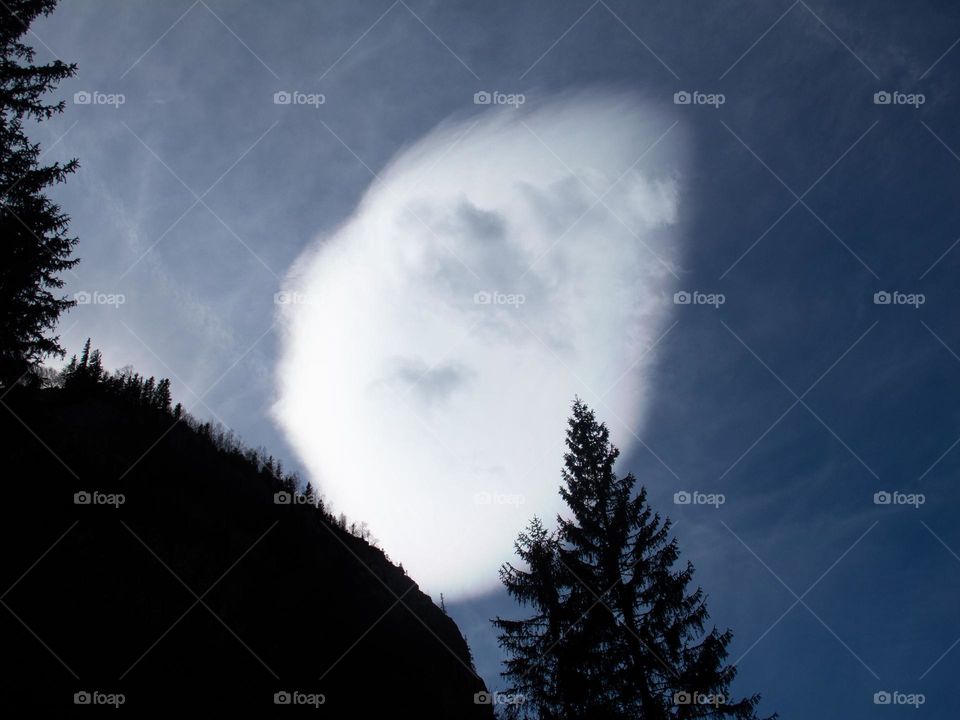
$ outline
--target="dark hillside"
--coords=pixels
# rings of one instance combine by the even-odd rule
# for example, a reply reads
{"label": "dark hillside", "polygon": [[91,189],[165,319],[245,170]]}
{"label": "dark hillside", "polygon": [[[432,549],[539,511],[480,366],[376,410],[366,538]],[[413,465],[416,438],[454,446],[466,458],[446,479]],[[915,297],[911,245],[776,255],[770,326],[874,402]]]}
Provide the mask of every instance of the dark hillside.
{"label": "dark hillside", "polygon": [[[282,714],[273,699],[276,692],[323,693],[325,703],[314,716],[343,717],[374,708],[378,717],[492,718],[489,706],[475,705],[473,695],[485,687],[473,671],[469,651],[457,626],[379,549],[352,534],[311,504],[276,504],[273,496],[291,483],[254,453],[218,438],[209,427],[175,417],[173,411],[136,402],[99,382],[79,387],[14,390],[5,397],[0,418],[7,458],[0,525],[4,550],[0,566],[4,606],[0,614],[6,669],[1,703],[33,713],[44,706],[73,714],[75,692],[124,693],[124,710],[138,716],[159,709],[239,709]],[[123,494],[123,505],[75,504],[77,492]]]}

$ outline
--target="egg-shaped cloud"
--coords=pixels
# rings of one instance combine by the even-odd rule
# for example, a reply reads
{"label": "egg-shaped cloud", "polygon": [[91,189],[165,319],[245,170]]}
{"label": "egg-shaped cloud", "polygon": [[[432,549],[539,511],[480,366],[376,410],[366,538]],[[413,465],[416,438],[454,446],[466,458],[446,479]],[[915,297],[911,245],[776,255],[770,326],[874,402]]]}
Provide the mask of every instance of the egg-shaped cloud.
{"label": "egg-shaped cloud", "polygon": [[366,522],[383,547],[426,590],[453,598],[488,590],[498,583],[498,565],[512,558],[514,538],[533,513],[550,519],[562,509],[558,491],[567,414],[576,394],[597,408],[624,453],[635,441],[650,392],[646,377],[655,352],[647,352],[665,327],[674,277],[676,223],[680,200],[681,143],[668,118],[629,95],[590,93],[485,109],[476,116],[445,123],[399,154],[370,186],[353,215],[337,230],[318,239],[290,269],[281,306],[282,345],[275,416],[312,477],[338,512]]}

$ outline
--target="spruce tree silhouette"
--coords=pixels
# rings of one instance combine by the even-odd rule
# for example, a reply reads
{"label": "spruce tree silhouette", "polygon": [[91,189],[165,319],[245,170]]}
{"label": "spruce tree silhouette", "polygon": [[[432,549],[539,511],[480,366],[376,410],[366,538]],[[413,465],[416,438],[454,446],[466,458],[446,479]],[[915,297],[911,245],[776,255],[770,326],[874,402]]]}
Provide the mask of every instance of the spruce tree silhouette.
{"label": "spruce tree silhouette", "polygon": [[508,563],[501,568],[500,577],[509,594],[522,604],[531,606],[536,612],[533,616],[519,620],[498,618],[493,622],[501,632],[498,643],[507,653],[503,675],[511,681],[510,693],[521,699],[520,704],[510,708],[515,716],[540,718],[547,720],[564,717],[564,711],[572,705],[563,695],[570,692],[570,684],[560,679],[573,674],[562,669],[569,654],[570,644],[561,646],[564,629],[562,621],[561,584],[556,539],[547,532],[539,518],[534,517],[525,531],[520,534],[515,544],[516,553],[527,569],[519,569]]}
{"label": "spruce tree silhouette", "polygon": [[64,101],[47,105],[42,98],[62,80],[75,74],[76,66],[58,60],[42,65],[34,65],[34,50],[22,41],[35,18],[51,14],[57,0],[7,0],[0,9],[0,238],[0,384],[7,386],[21,378],[45,356],[64,354],[57,337],[47,336],[62,312],[75,304],[70,299],[54,294],[63,284],[60,274],[79,262],[69,257],[77,239],[67,236],[68,218],[44,193],[47,188],[61,182],[78,167],[77,161],[42,165],[40,147],[28,139],[23,121],[43,121],[63,111]]}
{"label": "spruce tree silhouette", "polygon": [[671,525],[648,505],[645,487],[634,493],[636,479],[630,474],[618,478],[613,467],[620,452],[610,443],[608,429],[579,398],[569,420],[560,494],[571,511],[569,517],[558,517],[558,530],[550,534],[536,517],[515,544],[524,568],[504,563],[500,576],[510,595],[534,609],[533,616],[518,620],[496,618],[493,623],[501,631],[500,644],[508,653],[503,674],[512,684],[511,691],[526,699],[512,708],[516,716],[594,720],[628,718],[651,720],[708,717],[753,720],[760,695],[733,700],[729,687],[737,670],[725,662],[731,631],[704,630],[709,617],[702,589],[689,590],[694,571],[691,563],[676,568],[680,549],[670,534]]}

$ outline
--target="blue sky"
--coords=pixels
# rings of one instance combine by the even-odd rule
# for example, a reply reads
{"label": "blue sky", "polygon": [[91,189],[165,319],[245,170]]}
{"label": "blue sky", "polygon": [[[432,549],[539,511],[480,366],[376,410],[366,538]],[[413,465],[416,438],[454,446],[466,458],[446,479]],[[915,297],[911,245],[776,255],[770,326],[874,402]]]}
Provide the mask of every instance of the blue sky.
{"label": "blue sky", "polygon": [[[649,370],[641,439],[620,462],[647,486],[654,504],[673,519],[684,555],[695,563],[716,624],[734,629],[739,692],[764,694],[762,709],[784,716],[876,717],[885,714],[945,717],[960,710],[952,679],[960,659],[956,603],[960,582],[960,532],[955,521],[960,427],[960,329],[957,324],[960,217],[960,134],[957,130],[960,9],[948,3],[693,2],[347,2],[259,4],[185,1],[166,3],[67,3],[34,28],[39,57],[78,62],[79,74],[60,88],[68,110],[35,134],[51,158],[80,157],[82,170],[56,194],[80,239],[80,263],[66,290],[124,295],[123,305],[81,305],[62,320],[61,335],[71,350],[91,335],[111,366],[172,377],[175,396],[201,417],[219,418],[252,445],[264,445],[294,468],[299,459],[271,417],[280,344],[274,297],[302,251],[346,221],[372,182],[394,157],[446,119],[471,119],[476,91],[525,93],[528,108],[553,95],[597,88],[631,92],[675,118],[687,146],[677,233],[684,254],[677,264],[675,289],[723,294],[723,305],[676,305]],[[488,618],[518,612],[500,592],[448,605],[469,638],[482,676],[496,686],[499,659]],[[924,694],[922,707],[876,707],[872,696],[880,691]],[[723,506],[674,504],[681,490],[724,494]],[[273,104],[274,92],[323,93],[321,106]],[[674,105],[675,92],[722,93],[723,105]],[[123,94],[123,105],[73,103],[77,92]],[[924,495],[923,505],[874,503],[883,491]],[[890,104],[876,104],[877,92],[899,93]],[[879,292],[898,293],[889,305],[874,302]]]}

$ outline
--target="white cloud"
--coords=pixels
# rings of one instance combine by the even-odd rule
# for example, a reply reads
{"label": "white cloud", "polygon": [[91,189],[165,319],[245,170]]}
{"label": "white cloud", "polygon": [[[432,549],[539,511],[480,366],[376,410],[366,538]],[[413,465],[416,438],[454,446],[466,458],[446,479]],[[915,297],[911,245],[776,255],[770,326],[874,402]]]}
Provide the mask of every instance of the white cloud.
{"label": "white cloud", "polygon": [[622,450],[629,450],[634,436],[617,417],[639,432],[648,393],[644,377],[655,352],[638,359],[664,329],[672,288],[682,146],[675,130],[634,166],[635,161],[671,126],[668,119],[628,95],[593,93],[528,103],[523,109],[492,109],[475,118],[446,123],[403,152],[383,171],[347,222],[305,252],[288,274],[286,285],[302,302],[281,306],[283,333],[275,417],[336,510],[367,522],[386,550],[428,591],[454,598],[494,587],[500,563],[511,559],[515,535],[534,513],[550,519],[561,509],[558,494],[566,417],[575,394],[596,405]]}

